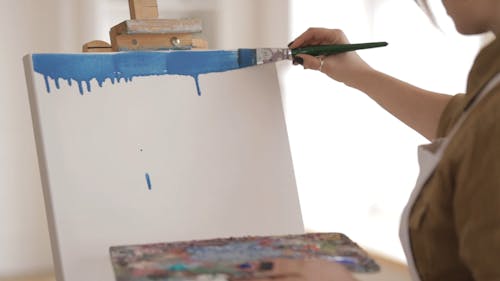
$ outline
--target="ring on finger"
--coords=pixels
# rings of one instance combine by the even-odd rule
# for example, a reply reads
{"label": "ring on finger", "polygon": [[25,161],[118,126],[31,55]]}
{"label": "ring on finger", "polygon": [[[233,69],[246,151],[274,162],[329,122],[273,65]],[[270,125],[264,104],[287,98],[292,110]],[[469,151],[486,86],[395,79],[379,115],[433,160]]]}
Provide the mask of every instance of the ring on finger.
{"label": "ring on finger", "polygon": [[322,72],[322,70],[324,63],[324,57],[320,56],[322,57],[319,57],[320,64],[318,70],[318,71]]}

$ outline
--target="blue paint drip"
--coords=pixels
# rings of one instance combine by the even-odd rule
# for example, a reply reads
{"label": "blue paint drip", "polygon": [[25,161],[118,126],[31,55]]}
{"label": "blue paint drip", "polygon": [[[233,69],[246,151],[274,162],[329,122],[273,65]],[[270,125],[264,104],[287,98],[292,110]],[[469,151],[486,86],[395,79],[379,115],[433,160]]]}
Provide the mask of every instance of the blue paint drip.
{"label": "blue paint drip", "polygon": [[77,83],[80,94],[84,94],[84,83],[88,92],[92,91],[90,81],[95,79],[101,88],[106,79],[113,84],[122,80],[129,83],[135,77],[167,75],[176,75],[191,76],[195,80],[197,92],[200,96],[199,75],[214,72],[223,72],[250,66],[256,64],[255,49],[241,49],[237,51],[182,51],[160,52],[127,52],[108,54],[33,54],[33,60],[34,70],[44,76],[47,93],[51,91],[49,79],[54,80],[56,89],[60,87],[60,79],[66,80],[71,87],[73,80]]}
{"label": "blue paint drip", "polygon": [[149,173],[146,173],[145,176],[148,189],[149,190],[153,189],[152,188],[152,186],[151,179]]}

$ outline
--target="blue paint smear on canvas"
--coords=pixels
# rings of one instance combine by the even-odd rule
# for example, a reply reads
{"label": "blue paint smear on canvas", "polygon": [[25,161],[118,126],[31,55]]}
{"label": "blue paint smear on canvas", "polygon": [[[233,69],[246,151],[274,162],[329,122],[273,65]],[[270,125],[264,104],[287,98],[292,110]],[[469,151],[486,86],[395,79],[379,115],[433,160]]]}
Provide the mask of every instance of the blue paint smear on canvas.
{"label": "blue paint smear on canvas", "polygon": [[112,83],[124,81],[129,82],[135,77],[167,75],[177,75],[190,76],[194,78],[198,95],[201,95],[199,83],[199,75],[216,72],[223,72],[251,66],[256,64],[255,49],[240,49],[231,51],[181,51],[159,52],[125,52],[109,54],[36,54],[32,56],[34,70],[44,76],[47,92],[51,93],[50,78],[54,81],[56,88],[60,89],[60,79],[66,80],[71,87],[73,80],[78,84],[80,94],[91,91],[91,81],[95,78],[100,88],[107,79]]}
{"label": "blue paint smear on canvas", "polygon": [[152,189],[152,185],[151,180],[149,173],[146,173],[145,176],[148,189],[150,190]]}

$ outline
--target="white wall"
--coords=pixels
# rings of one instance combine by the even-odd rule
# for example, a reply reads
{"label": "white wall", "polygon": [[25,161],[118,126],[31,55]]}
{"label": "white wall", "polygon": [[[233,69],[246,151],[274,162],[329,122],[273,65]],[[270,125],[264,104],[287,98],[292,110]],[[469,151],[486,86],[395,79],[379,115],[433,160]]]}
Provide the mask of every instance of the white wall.
{"label": "white wall", "polygon": [[[22,58],[25,54],[37,52],[80,52],[82,43],[97,39],[109,41],[108,34],[109,28],[122,21],[129,18],[128,0],[12,0],[0,10],[0,27],[5,39],[0,56],[0,82],[2,86],[2,93],[0,97],[0,277],[51,271],[51,257],[48,232],[36,159],[35,149],[22,63]],[[202,19],[204,31],[202,36],[209,41],[210,48],[227,48],[286,45],[288,38],[288,0],[267,1],[263,0],[250,1],[242,0],[158,0],[161,18],[197,17]]]}
{"label": "white wall", "polygon": [[[0,10],[0,19],[3,33],[6,39],[0,55],[0,78],[3,89],[0,99],[0,276],[22,271],[27,268],[34,270],[42,270],[51,265],[51,257],[48,242],[48,235],[43,205],[42,194],[37,166],[33,136],[21,57],[28,52],[39,51],[48,51],[59,49],[59,41],[56,35],[61,31],[59,12],[60,7],[56,1],[36,1],[23,0],[11,2]],[[54,14],[49,21],[46,20],[47,14]]]}

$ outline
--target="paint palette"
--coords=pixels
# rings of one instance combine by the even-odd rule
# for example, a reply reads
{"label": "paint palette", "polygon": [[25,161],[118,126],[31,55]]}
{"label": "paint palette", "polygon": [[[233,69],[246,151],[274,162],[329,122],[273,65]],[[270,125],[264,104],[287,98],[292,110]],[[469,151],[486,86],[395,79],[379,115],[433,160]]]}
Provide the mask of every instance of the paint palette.
{"label": "paint palette", "polygon": [[185,242],[148,244],[110,247],[111,259],[117,281],[177,280],[227,280],[231,278],[251,278],[256,271],[252,270],[263,261],[279,258],[284,259],[296,259],[317,258],[345,265],[348,269],[354,272],[375,272],[379,270],[379,266],[356,244],[345,235],[340,233],[312,233],[300,235],[274,236],[265,237],[261,236],[193,241]]}

